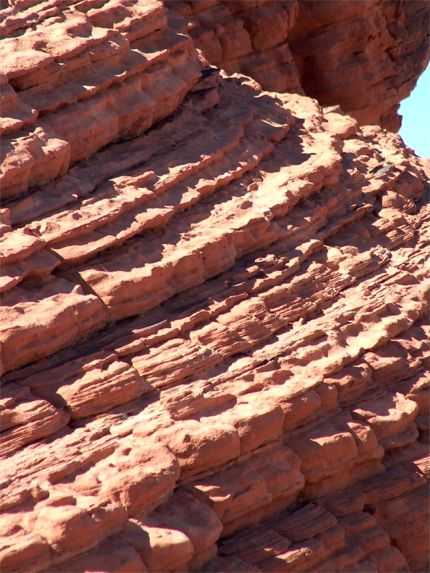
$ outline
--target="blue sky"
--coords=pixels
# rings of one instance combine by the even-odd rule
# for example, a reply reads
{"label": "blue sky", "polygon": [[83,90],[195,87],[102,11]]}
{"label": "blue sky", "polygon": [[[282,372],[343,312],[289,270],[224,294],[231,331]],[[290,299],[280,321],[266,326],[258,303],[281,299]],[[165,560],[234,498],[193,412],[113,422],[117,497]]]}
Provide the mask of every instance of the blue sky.
{"label": "blue sky", "polygon": [[402,128],[401,126],[400,133],[406,145],[413,149],[417,155],[424,157],[430,158],[430,64],[425,71],[420,77],[415,88],[411,94],[407,99],[403,100],[400,106],[400,113],[403,117]]}

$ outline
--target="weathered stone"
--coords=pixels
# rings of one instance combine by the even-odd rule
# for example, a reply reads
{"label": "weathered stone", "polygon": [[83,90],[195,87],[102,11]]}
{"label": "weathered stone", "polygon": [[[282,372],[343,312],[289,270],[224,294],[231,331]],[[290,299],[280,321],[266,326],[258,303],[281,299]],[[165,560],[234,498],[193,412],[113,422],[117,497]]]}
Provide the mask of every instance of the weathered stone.
{"label": "weathered stone", "polygon": [[1,9],[2,192],[5,203],[0,212],[2,387],[0,402],[0,567],[3,573],[63,572],[152,573],[185,571],[367,573],[422,571],[428,567],[427,501],[430,367],[428,254],[430,213],[427,199],[430,165],[405,147],[400,137],[380,127],[397,128],[396,106],[409,92],[428,58],[424,41],[429,10],[423,3],[231,0],[75,2],[20,0]]}

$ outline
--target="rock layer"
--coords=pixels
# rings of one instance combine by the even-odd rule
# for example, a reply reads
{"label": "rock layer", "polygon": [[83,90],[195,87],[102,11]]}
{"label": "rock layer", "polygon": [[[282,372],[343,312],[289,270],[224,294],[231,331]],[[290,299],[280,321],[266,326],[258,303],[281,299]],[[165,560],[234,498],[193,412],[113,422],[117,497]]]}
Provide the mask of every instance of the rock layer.
{"label": "rock layer", "polygon": [[377,0],[355,0],[351,2],[343,0],[192,0],[186,1],[166,0],[188,20],[191,36],[210,62],[225,69],[231,73],[240,72],[253,77],[267,90],[302,93],[318,99],[322,105],[339,105],[363,125],[377,123],[390,130],[397,131],[402,123],[398,112],[399,102],[410,94],[418,77],[427,65],[430,55],[430,7],[426,0],[391,1]]}
{"label": "rock layer", "polygon": [[51,572],[288,571],[425,571],[428,551],[427,514],[429,380],[430,348],[428,254],[430,224],[428,165],[405,148],[400,137],[375,126],[360,127],[355,119],[302,95],[269,93],[248,77],[219,72],[203,61],[177,12],[158,2],[79,3],[47,1],[37,10],[26,0],[5,11],[7,63],[4,180],[1,330],[3,379],[0,415],[0,562],[3,573]]}

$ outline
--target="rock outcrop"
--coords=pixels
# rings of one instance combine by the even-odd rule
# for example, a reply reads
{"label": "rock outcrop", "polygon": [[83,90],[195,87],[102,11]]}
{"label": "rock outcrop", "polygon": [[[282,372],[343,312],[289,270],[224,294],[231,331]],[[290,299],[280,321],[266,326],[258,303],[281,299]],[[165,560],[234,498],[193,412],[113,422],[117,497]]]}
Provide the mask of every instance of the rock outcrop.
{"label": "rock outcrop", "polygon": [[397,131],[402,120],[397,113],[400,101],[409,95],[415,85],[416,80],[428,63],[430,51],[430,10],[427,0],[388,1],[382,0],[242,0],[166,0],[187,19],[191,36],[210,62],[222,67],[231,73],[239,72],[254,77],[265,89],[273,91],[303,93],[317,99],[321,105],[339,105],[363,125],[377,123],[390,130]]}
{"label": "rock outcrop", "polygon": [[[301,94],[264,92],[253,78],[216,70],[204,61],[177,10],[156,1],[65,2],[24,0],[3,11],[3,158],[2,168],[1,329],[3,384],[0,402],[0,565],[2,573],[81,572],[129,573],[191,571],[225,572],[336,571],[397,572],[426,570],[429,545],[428,525],[430,336],[428,259],[430,233],[429,164],[411,154],[399,136],[375,126],[363,126],[334,106],[326,107]],[[292,2],[286,19],[297,17]]]}

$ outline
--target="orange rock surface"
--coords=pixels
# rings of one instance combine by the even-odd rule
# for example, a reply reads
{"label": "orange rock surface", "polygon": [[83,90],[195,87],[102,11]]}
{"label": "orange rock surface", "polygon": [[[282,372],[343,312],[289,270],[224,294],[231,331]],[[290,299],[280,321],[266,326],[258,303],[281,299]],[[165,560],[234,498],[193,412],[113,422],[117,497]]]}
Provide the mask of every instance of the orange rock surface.
{"label": "orange rock surface", "polygon": [[[428,569],[429,537],[428,526],[430,338],[428,261],[430,236],[429,162],[415,157],[396,134],[362,120],[387,122],[393,108],[412,86],[426,57],[379,82],[373,93],[374,116],[365,115],[369,101],[357,97],[356,120],[334,105],[327,108],[322,84],[319,102],[302,94],[262,91],[264,77],[241,64],[268,57],[275,82],[283,76],[282,50],[296,58],[295,45],[305,50],[295,62],[296,92],[306,88],[306,52],[329,31],[335,46],[329,74],[338,74],[343,47],[334,40],[345,22],[358,22],[356,3],[341,16],[338,1],[327,7],[328,26],[321,17],[301,20],[317,3],[208,2],[182,3],[130,0],[43,1],[20,0],[2,10],[1,32],[3,117],[2,206],[0,212],[2,388],[0,400],[0,568],[2,573],[287,572],[424,572]],[[419,35],[407,38],[410,18],[417,24],[422,2],[400,4],[395,32],[375,14],[375,25],[399,39],[397,55],[418,53]],[[210,67],[198,47],[209,46],[216,35],[222,46],[226,71]],[[224,14],[232,14],[214,33],[212,14]],[[384,3],[373,2],[370,14],[394,11]],[[384,32],[366,54],[387,48]],[[353,62],[364,79],[373,74],[360,59]],[[234,73],[234,59],[250,77]],[[248,44],[244,30],[255,52],[239,54]],[[275,89],[291,92],[287,83]]]}
{"label": "orange rock surface", "polygon": [[191,36],[210,62],[224,68],[231,73],[239,72],[252,76],[267,90],[302,93],[318,99],[321,105],[340,105],[362,124],[375,123],[394,131],[399,130],[401,119],[397,113],[400,101],[410,94],[418,77],[429,62],[429,45],[430,12],[427,0],[352,0],[166,0],[169,6],[178,11],[187,19]]}

